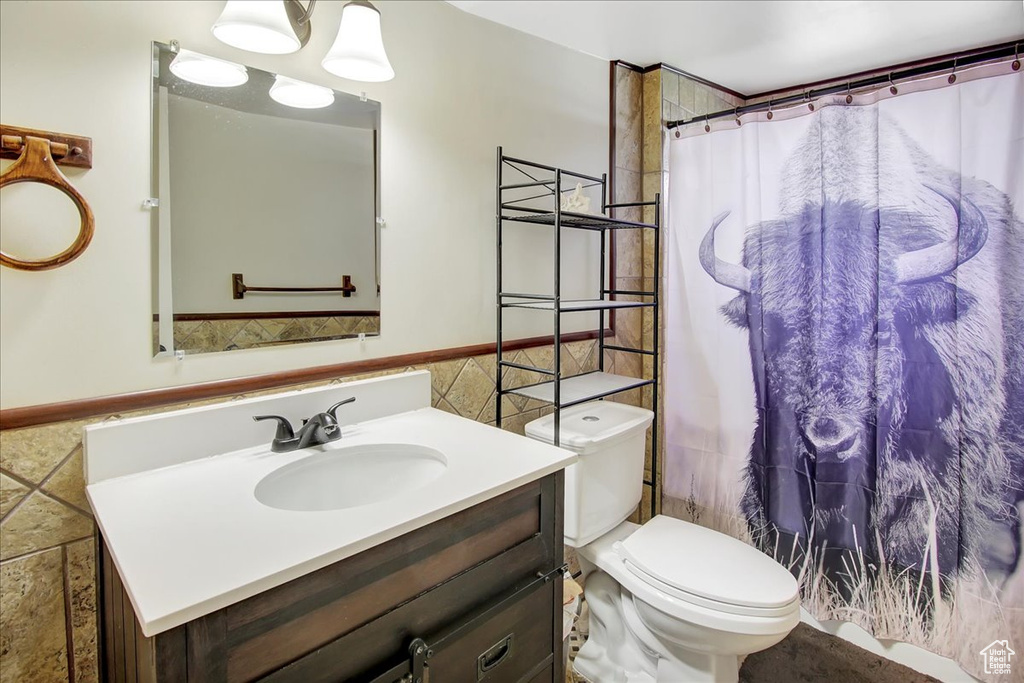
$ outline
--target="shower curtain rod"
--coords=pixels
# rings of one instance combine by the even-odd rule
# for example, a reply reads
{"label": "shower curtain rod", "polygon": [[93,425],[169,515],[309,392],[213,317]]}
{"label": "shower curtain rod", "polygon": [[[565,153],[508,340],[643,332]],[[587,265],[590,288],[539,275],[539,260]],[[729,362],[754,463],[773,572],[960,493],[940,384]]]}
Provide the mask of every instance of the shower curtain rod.
{"label": "shower curtain rod", "polygon": [[795,103],[808,102],[822,96],[857,90],[878,85],[891,84],[906,80],[948,71],[954,72],[958,69],[975,65],[985,62],[1014,57],[1019,61],[1015,70],[1019,68],[1020,47],[1024,45],[1024,41],[1017,41],[966,52],[923,65],[885,72],[879,75],[847,81],[833,86],[806,90],[796,94],[778,98],[772,98],[766,101],[737,107],[691,118],[667,122],[667,128],[671,130],[680,126],[754,112]]}

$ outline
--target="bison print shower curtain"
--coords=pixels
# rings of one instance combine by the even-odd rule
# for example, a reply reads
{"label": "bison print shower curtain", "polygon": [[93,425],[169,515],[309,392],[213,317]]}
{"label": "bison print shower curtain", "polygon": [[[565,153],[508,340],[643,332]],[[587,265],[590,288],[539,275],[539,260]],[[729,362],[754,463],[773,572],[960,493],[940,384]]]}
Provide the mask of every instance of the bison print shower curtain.
{"label": "bison print shower curtain", "polygon": [[737,536],[779,559],[799,579],[805,608],[819,620],[852,621],[880,637],[909,642],[950,658],[984,677],[984,648],[995,641],[1022,654],[1009,678],[1024,680],[1024,563],[1021,558],[1024,472],[1024,74],[1005,64],[962,75],[950,86],[945,76],[882,91],[827,99],[723,124],[706,133],[703,122],[672,136],[667,262],[664,511]]}

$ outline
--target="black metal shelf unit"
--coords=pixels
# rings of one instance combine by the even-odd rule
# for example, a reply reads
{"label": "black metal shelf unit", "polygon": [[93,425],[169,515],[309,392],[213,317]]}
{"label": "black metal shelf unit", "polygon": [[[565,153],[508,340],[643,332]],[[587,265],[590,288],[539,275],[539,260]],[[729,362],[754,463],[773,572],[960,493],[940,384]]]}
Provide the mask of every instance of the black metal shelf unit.
{"label": "black metal shelf unit", "polygon": [[[497,278],[497,364],[496,425],[502,425],[502,396],[513,394],[553,404],[555,445],[560,443],[560,409],[645,386],[652,386],[652,407],[655,417],[651,434],[651,478],[643,483],[651,488],[651,516],[656,512],[656,483],[658,479],[658,349],[660,268],[660,194],[651,202],[607,203],[607,174],[596,177],[504,155],[501,146],[497,150],[496,194]],[[507,222],[549,226],[553,228],[553,294],[505,292],[502,281],[503,226]],[[653,231],[654,258],[653,287],[652,291],[616,289],[607,282],[607,230],[648,229]],[[543,311],[552,314],[554,349],[553,369],[540,368],[504,360],[502,355],[503,333],[503,313],[510,308]],[[598,231],[600,235],[600,289],[598,298],[563,300],[561,296],[561,232],[563,228]],[[598,312],[598,370],[567,376],[561,374],[561,316],[567,313]],[[605,343],[605,312],[630,308],[652,308],[654,335],[649,349],[626,347]],[[654,207],[654,222],[650,224],[603,215],[595,215],[561,210],[562,194],[574,188],[576,182],[585,187],[600,187],[602,214],[625,208]],[[605,372],[605,350],[611,350],[653,357],[652,377],[644,379]],[[504,387],[506,367],[537,373],[551,379],[510,389]],[[503,182],[506,171],[516,172],[518,182]],[[508,197],[535,188],[541,194]],[[642,297],[647,300],[619,300],[618,296]],[[568,178],[573,179],[573,187],[566,188],[563,183]]]}

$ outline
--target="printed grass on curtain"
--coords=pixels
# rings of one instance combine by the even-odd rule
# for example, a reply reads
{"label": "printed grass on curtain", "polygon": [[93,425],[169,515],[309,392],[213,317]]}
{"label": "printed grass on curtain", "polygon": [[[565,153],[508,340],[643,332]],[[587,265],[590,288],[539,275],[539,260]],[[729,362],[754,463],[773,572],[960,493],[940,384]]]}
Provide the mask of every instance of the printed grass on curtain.
{"label": "printed grass on curtain", "polygon": [[[670,212],[666,306],[666,428],[665,511],[748,540],[789,567],[800,582],[805,608],[819,619],[853,621],[880,637],[909,642],[960,662],[963,667],[984,677],[984,648],[995,640],[1024,656],[1024,564],[1021,560],[1024,479],[1024,75],[1006,66],[998,73],[939,88],[934,79],[896,97],[874,93],[847,102],[845,95],[788,113],[705,132],[703,124],[671,143]],[[1022,660],[1001,680],[1024,680]]]}

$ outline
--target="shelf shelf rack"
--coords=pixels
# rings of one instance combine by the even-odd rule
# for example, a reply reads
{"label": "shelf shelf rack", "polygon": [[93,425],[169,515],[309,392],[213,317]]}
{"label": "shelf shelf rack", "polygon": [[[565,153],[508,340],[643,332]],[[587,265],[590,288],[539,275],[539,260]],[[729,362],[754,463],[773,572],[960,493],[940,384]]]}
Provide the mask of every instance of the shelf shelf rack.
{"label": "shelf shelf rack", "polygon": [[[655,487],[658,480],[658,333],[652,334],[651,349],[625,347],[607,343],[605,337],[605,312],[622,309],[652,308],[654,331],[659,329],[660,196],[649,202],[608,203],[607,173],[596,177],[505,155],[499,146],[497,152],[496,192],[497,362],[496,425],[502,425],[502,396],[513,394],[553,404],[555,445],[560,443],[560,411],[565,408],[641,387],[650,386],[655,420],[651,427],[651,463],[650,480],[645,479],[644,484],[651,487],[651,517],[656,513],[657,497]],[[503,228],[505,223],[523,223],[553,227],[553,294],[504,292],[502,277]],[[652,230],[655,254],[652,291],[620,290],[608,285],[607,268],[608,231],[620,229]],[[554,351],[553,369],[541,368],[503,360],[503,313],[509,308],[542,311],[552,314]],[[600,233],[600,289],[598,298],[563,300],[561,296],[561,234],[563,228],[596,231]],[[564,377],[561,371],[561,315],[598,313],[598,370]],[[654,222],[650,224],[601,215],[561,210],[563,192],[574,189],[576,182],[585,187],[600,187],[602,214],[625,208],[654,207]],[[605,371],[605,350],[653,356],[651,378],[622,376]],[[505,371],[508,367],[531,372],[551,378],[534,384],[505,388]],[[525,197],[507,198],[506,194],[533,188],[541,193]],[[503,182],[506,171],[513,171],[525,180],[521,182]],[[619,296],[641,297],[645,300],[620,300]],[[551,201],[553,208],[537,206]],[[565,179],[571,179],[570,188],[565,187]]]}

